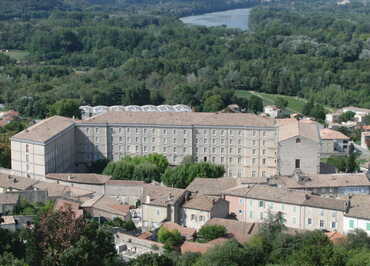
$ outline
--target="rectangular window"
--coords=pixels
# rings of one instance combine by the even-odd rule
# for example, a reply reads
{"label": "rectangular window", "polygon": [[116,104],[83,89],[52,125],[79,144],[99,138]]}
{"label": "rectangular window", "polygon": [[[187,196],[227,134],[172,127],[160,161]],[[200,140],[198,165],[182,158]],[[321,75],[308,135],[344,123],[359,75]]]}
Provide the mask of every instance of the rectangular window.
{"label": "rectangular window", "polygon": [[266,158],[262,159],[262,164],[265,165],[266,163],[266,159],[264,159]]}
{"label": "rectangular window", "polygon": [[336,227],[336,222],[332,222],[331,228],[332,227],[334,230]]}
{"label": "rectangular window", "polygon": [[260,220],[263,220],[263,212],[261,212],[260,215]]}
{"label": "rectangular window", "polygon": [[296,223],[296,217],[293,217],[292,222],[295,226]]}
{"label": "rectangular window", "polygon": [[174,144],[176,144],[176,138],[174,138],[173,141]]}
{"label": "rectangular window", "polygon": [[369,231],[370,231],[370,223],[366,223],[366,230]]}
{"label": "rectangular window", "polygon": [[349,220],[349,228],[353,229],[354,227],[354,220]]}
{"label": "rectangular window", "polygon": [[298,169],[300,168],[300,159],[296,159],[295,162],[295,168]]}
{"label": "rectangular window", "polygon": [[253,212],[251,210],[249,213],[249,218],[251,218],[252,220],[253,216]]}
{"label": "rectangular window", "polygon": [[313,224],[312,223],[312,218],[308,218],[307,223],[309,225]]}
{"label": "rectangular window", "polygon": [[265,207],[264,201],[259,201],[259,207],[264,208],[264,205]]}
{"label": "rectangular window", "polygon": [[320,228],[323,228],[324,226],[324,221],[322,220],[320,220]]}
{"label": "rectangular window", "polygon": [[224,163],[224,157],[221,157],[221,163]]}

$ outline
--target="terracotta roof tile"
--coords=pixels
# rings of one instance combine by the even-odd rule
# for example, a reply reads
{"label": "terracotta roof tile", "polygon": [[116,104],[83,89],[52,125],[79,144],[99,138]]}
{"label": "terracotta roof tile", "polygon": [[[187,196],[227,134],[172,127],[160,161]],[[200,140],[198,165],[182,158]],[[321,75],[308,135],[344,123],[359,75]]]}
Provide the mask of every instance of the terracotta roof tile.
{"label": "terracotta roof tile", "polygon": [[320,135],[321,139],[327,139],[329,140],[334,139],[347,140],[351,139],[342,133],[341,132],[326,128],[322,129],[320,129]]}
{"label": "terracotta roof tile", "polygon": [[57,134],[73,125],[74,123],[73,119],[68,118],[59,116],[54,116],[43,120],[36,124],[20,132],[12,137],[12,139],[19,139],[32,141],[45,143],[46,142]]}
{"label": "terracotta roof tile", "polygon": [[47,179],[59,180],[67,182],[76,183],[91,184],[102,185],[106,183],[111,178],[110,176],[91,173],[52,173],[47,175]]}
{"label": "terracotta roof tile", "polygon": [[254,114],[240,113],[220,113],[198,112],[165,112],[161,113],[155,112],[109,112],[95,116],[83,121],[83,124],[94,123],[126,123],[145,124],[168,125],[184,125],[190,126],[194,125],[205,126],[239,126],[243,127],[247,126],[264,127],[272,127],[276,124],[273,119],[266,118],[262,118]]}
{"label": "terracotta roof tile", "polygon": [[318,126],[316,122],[293,119],[276,119],[277,123],[279,127],[279,141],[283,141],[293,137],[297,137],[299,136],[307,138],[312,140],[316,142],[320,142],[320,135]]}
{"label": "terracotta roof tile", "polygon": [[196,232],[196,229],[192,228],[184,227],[175,223],[171,222],[166,222],[161,225],[168,230],[175,230],[179,231],[180,234],[187,239],[192,238],[193,238]]}
{"label": "terracotta roof tile", "polygon": [[216,196],[217,196],[221,195],[224,190],[234,187],[238,185],[238,180],[233,178],[196,178],[188,185],[189,186],[185,189],[192,192],[197,192],[201,194]]}

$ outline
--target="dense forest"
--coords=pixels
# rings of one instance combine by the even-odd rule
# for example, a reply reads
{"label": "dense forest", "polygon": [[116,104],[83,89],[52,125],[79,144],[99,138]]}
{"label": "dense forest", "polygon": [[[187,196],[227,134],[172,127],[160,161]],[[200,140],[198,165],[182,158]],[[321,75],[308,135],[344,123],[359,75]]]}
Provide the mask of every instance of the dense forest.
{"label": "dense forest", "polygon": [[[253,31],[245,32],[220,27],[214,28],[198,27],[185,25],[169,12],[159,13],[143,1],[142,12],[138,13],[118,1],[107,2],[102,6],[99,2],[77,1],[0,1],[4,8],[0,8],[0,49],[14,49],[26,51],[27,55],[21,58],[16,58],[5,51],[0,53],[0,101],[21,112],[24,116],[41,118],[51,114],[52,106],[63,99],[72,99],[74,104],[109,105],[180,103],[191,105],[199,111],[217,111],[232,103],[238,103],[248,111],[260,112],[260,104],[255,100],[235,97],[235,90],[248,90],[301,96],[315,103],[338,107],[351,104],[370,108],[370,74],[368,70],[370,65],[370,8],[361,1],[339,6],[335,1],[278,1],[254,8],[251,13],[250,26]],[[176,1],[162,1],[175,5]],[[217,0],[213,7],[217,11]]]}

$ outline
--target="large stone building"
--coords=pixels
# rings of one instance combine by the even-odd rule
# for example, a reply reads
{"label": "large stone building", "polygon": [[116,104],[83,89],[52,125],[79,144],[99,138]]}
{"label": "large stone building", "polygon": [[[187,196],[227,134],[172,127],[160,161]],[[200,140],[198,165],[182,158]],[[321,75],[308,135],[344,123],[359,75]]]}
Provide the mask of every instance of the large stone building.
{"label": "large stone building", "polygon": [[79,121],[57,116],[49,118],[13,136],[11,140],[12,152],[12,168],[16,175],[27,176],[42,179],[49,173],[73,171],[100,159],[116,160],[127,155],[143,155],[151,153],[160,153],[166,155],[170,163],[174,165],[180,164],[185,156],[192,156],[198,161],[205,161],[225,165],[226,175],[235,177],[248,176],[271,176],[277,174],[277,150],[278,130],[273,119],[259,117],[251,114],[204,113],[182,112],[108,112],[83,121]]}
{"label": "large stone building", "polygon": [[279,126],[279,145],[278,150],[279,170],[279,174],[291,176],[298,170],[304,174],[309,175],[319,174],[320,170],[320,162],[321,142],[318,123],[308,120],[284,119],[276,119],[277,123]]}

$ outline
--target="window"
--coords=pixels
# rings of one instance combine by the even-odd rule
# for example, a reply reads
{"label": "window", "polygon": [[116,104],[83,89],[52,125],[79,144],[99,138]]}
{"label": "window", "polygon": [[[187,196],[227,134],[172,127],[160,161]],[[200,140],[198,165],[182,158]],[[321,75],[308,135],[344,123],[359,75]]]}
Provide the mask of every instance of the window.
{"label": "window", "polygon": [[233,153],[233,148],[230,148],[229,152],[232,153]]}
{"label": "window", "polygon": [[370,231],[370,223],[366,223],[366,230]]}
{"label": "window", "polygon": [[293,206],[293,212],[296,212],[296,206]]}
{"label": "window", "polygon": [[147,132],[147,129],[144,129],[144,134],[148,133]]}
{"label": "window", "polygon": [[204,157],[203,160],[205,162],[207,162],[207,157]]}
{"label": "window", "polygon": [[295,224],[296,224],[296,217],[293,217],[292,219],[292,223]]}
{"label": "window", "polygon": [[212,140],[213,145],[214,144],[216,144],[216,139],[214,137]]}
{"label": "window", "polygon": [[166,152],[166,147],[163,147],[163,152]]}
{"label": "window", "polygon": [[263,150],[262,154],[265,155],[266,154],[266,150]]}
{"label": "window", "polygon": [[238,154],[241,154],[241,148],[238,148]]}
{"label": "window", "polygon": [[174,144],[176,144],[176,138],[174,138],[173,141]]}
{"label": "window", "polygon": [[264,201],[259,201],[259,207],[260,207],[264,208],[264,204],[265,206]]}
{"label": "window", "polygon": [[308,218],[307,223],[309,225],[313,224],[312,223],[312,218]]}
{"label": "window", "polygon": [[229,161],[229,163],[232,163],[232,158],[230,156]]}
{"label": "window", "polygon": [[301,143],[301,142],[300,138],[297,138],[296,141],[296,143]]}
{"label": "window", "polygon": [[221,130],[221,135],[225,135],[225,130]]}
{"label": "window", "polygon": [[241,145],[241,139],[238,140],[238,145]]}
{"label": "window", "polygon": [[295,168],[298,169],[300,168],[300,159],[296,159],[295,162]]}
{"label": "window", "polygon": [[281,204],[281,210],[284,210],[285,209],[285,205],[283,204]]}
{"label": "window", "polygon": [[256,158],[253,158],[252,161],[253,164],[257,163],[256,162]]}
{"label": "window", "polygon": [[354,227],[354,220],[349,220],[349,228],[353,229]]}
{"label": "window", "polygon": [[99,143],[99,138],[97,136],[95,139],[96,143]]}
{"label": "window", "polygon": [[225,149],[223,148],[221,148],[221,153],[224,153]]}
{"label": "window", "polygon": [[207,148],[205,146],[203,150],[204,152],[205,154],[207,152]]}
{"label": "window", "polygon": [[183,148],[183,153],[186,153],[186,147]]}
{"label": "window", "polygon": [[266,132],[264,130],[263,132],[263,136],[266,136]]}
{"label": "window", "polygon": [[95,131],[97,133],[99,133],[99,128],[96,128]]}
{"label": "window", "polygon": [[143,142],[147,143],[145,142],[147,142],[147,138],[145,136],[143,139]]}
{"label": "window", "polygon": [[207,144],[207,138],[204,138],[204,144]]}
{"label": "window", "polygon": [[266,159],[264,159],[266,158],[262,159],[262,164],[265,165],[266,163]]}
{"label": "window", "polygon": [[212,148],[212,152],[215,153],[216,153],[216,148]]}
{"label": "window", "polygon": [[158,208],[156,211],[157,216],[158,215],[160,215],[160,210]]}
{"label": "window", "polygon": [[261,212],[260,215],[260,220],[263,220],[263,212]]}
{"label": "window", "polygon": [[251,210],[249,213],[249,218],[251,218],[252,220],[253,216],[253,212]]}
{"label": "window", "polygon": [[264,171],[262,171],[262,176],[265,177],[266,176],[266,172]]}
{"label": "window", "polygon": [[244,199],[240,199],[239,201],[241,205],[242,204],[244,203]]}
{"label": "window", "polygon": [[122,142],[122,137],[119,137],[119,142]]}
{"label": "window", "polygon": [[241,129],[240,131],[239,129],[238,134],[241,135],[242,133]]}
{"label": "window", "polygon": [[225,140],[226,139],[221,139],[221,144],[224,144]]}
{"label": "window", "polygon": [[174,153],[176,153],[176,147],[174,147],[173,150]]}
{"label": "window", "polygon": [[204,216],[200,215],[199,217],[199,221],[204,221],[204,219],[205,221]]}
{"label": "window", "polygon": [[191,216],[191,220],[195,220],[195,215],[193,213]]}
{"label": "window", "polygon": [[256,144],[256,140],[253,140],[252,142],[254,147]]}
{"label": "window", "polygon": [[185,137],[184,142],[185,145],[187,143],[187,139]]}
{"label": "window", "polygon": [[153,136],[152,141],[153,142],[155,142],[155,138]]}
{"label": "window", "polygon": [[256,154],[256,149],[253,149],[252,154]]}
{"label": "window", "polygon": [[239,214],[242,214],[244,212],[241,210],[239,210]]}
{"label": "window", "polygon": [[255,177],[256,175],[256,171],[252,171],[252,177]]}
{"label": "window", "polygon": [[331,226],[333,229],[336,228],[336,222],[332,222]]}
{"label": "window", "polygon": [[215,157],[212,157],[212,162],[215,163]]}
{"label": "window", "polygon": [[257,131],[253,130],[253,136],[256,136],[256,132]]}
{"label": "window", "polygon": [[155,146],[152,146],[152,150],[154,153],[155,149]]}
{"label": "window", "polygon": [[224,163],[224,157],[221,157],[221,163]]}
{"label": "window", "polygon": [[216,130],[213,130],[213,135],[216,135]]}
{"label": "window", "polygon": [[29,146],[30,145],[26,144],[26,152],[29,152]]}
{"label": "window", "polygon": [[320,228],[323,228],[324,226],[324,221],[322,220],[320,220]]}
{"label": "window", "polygon": [[144,146],[144,152],[147,152],[147,146]]}
{"label": "window", "polygon": [[136,134],[140,133],[139,132],[139,129],[137,127],[136,129]]}

